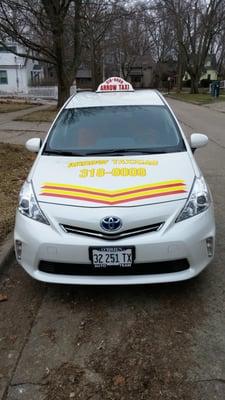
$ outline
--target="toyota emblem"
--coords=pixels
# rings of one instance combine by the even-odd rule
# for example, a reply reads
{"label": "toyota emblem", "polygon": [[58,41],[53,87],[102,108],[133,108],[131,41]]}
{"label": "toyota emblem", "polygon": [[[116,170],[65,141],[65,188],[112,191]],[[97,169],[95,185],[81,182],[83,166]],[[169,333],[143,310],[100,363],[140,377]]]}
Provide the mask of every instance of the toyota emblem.
{"label": "toyota emblem", "polygon": [[120,218],[113,216],[109,216],[104,218],[103,218],[100,223],[101,228],[107,231],[115,231],[121,228],[122,226],[122,222]]}

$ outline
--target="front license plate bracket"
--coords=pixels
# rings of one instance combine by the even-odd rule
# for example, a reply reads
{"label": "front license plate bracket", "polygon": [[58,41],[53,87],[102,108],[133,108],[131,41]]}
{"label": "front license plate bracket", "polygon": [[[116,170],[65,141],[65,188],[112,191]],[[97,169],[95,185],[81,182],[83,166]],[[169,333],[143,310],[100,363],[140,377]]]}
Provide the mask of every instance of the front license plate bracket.
{"label": "front license plate bracket", "polygon": [[135,259],[135,250],[134,246],[119,246],[117,247],[109,246],[103,247],[89,247],[89,257],[94,267],[97,268],[119,267],[124,268],[131,268]]}

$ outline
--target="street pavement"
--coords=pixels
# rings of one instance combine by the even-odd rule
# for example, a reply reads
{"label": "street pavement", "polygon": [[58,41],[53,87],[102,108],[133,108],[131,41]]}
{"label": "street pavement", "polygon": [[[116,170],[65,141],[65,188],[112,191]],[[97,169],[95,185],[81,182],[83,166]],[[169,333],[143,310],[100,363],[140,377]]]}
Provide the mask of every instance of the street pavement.
{"label": "street pavement", "polygon": [[215,100],[215,101],[209,104],[205,105],[205,107],[210,109],[211,110],[212,110],[225,113],[225,101],[219,101]]}
{"label": "street pavement", "polygon": [[225,115],[217,110],[193,105],[170,99],[169,101],[187,134],[194,132],[206,133],[209,137],[209,145],[205,148],[197,150],[195,154],[198,162],[209,184],[214,197],[217,228],[216,256],[212,264],[197,278],[183,283],[129,287],[85,287],[49,285],[34,281],[18,266],[13,258],[0,276],[0,291],[8,296],[8,300],[0,304],[0,400],[64,400],[68,399],[85,400],[225,400],[225,316],[224,310],[225,298],[225,273],[224,269],[225,249],[225,216],[224,207],[225,185]]}

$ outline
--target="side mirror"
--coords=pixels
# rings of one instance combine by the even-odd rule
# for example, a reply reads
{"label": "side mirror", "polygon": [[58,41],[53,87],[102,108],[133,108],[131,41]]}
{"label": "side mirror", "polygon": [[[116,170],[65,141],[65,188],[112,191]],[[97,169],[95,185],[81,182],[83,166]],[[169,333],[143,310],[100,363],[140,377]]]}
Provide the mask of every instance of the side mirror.
{"label": "side mirror", "polygon": [[206,146],[208,143],[208,137],[206,135],[198,133],[194,133],[191,135],[191,139],[190,142],[191,148],[193,152],[198,148]]}
{"label": "side mirror", "polygon": [[27,149],[28,150],[35,153],[38,153],[40,149],[42,144],[42,140],[39,138],[31,138],[33,139],[29,139],[25,144],[25,146]]}

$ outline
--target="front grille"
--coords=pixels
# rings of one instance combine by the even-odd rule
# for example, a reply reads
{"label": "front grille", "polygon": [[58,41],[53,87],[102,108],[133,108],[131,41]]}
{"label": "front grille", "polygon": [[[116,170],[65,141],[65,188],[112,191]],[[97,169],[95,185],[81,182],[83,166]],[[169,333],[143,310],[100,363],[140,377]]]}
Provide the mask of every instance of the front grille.
{"label": "front grille", "polygon": [[159,231],[158,230],[162,227],[164,223],[160,222],[155,224],[135,228],[123,231],[119,233],[108,233],[87,229],[82,228],[63,224],[61,224],[62,229],[67,233],[76,234],[77,234],[94,237],[102,239],[111,240],[116,240],[128,237],[134,236],[140,234]]}
{"label": "front grille", "polygon": [[114,266],[103,268],[96,268],[89,264],[81,264],[61,263],[45,261],[40,261],[39,266],[39,270],[43,272],[51,274],[66,275],[74,275],[87,276],[94,275],[92,276],[100,275],[98,276],[133,275],[141,275],[174,273],[183,271],[189,269],[189,263],[187,259],[179,259],[170,261],[147,263],[139,264],[135,264],[131,267],[122,267]]}

